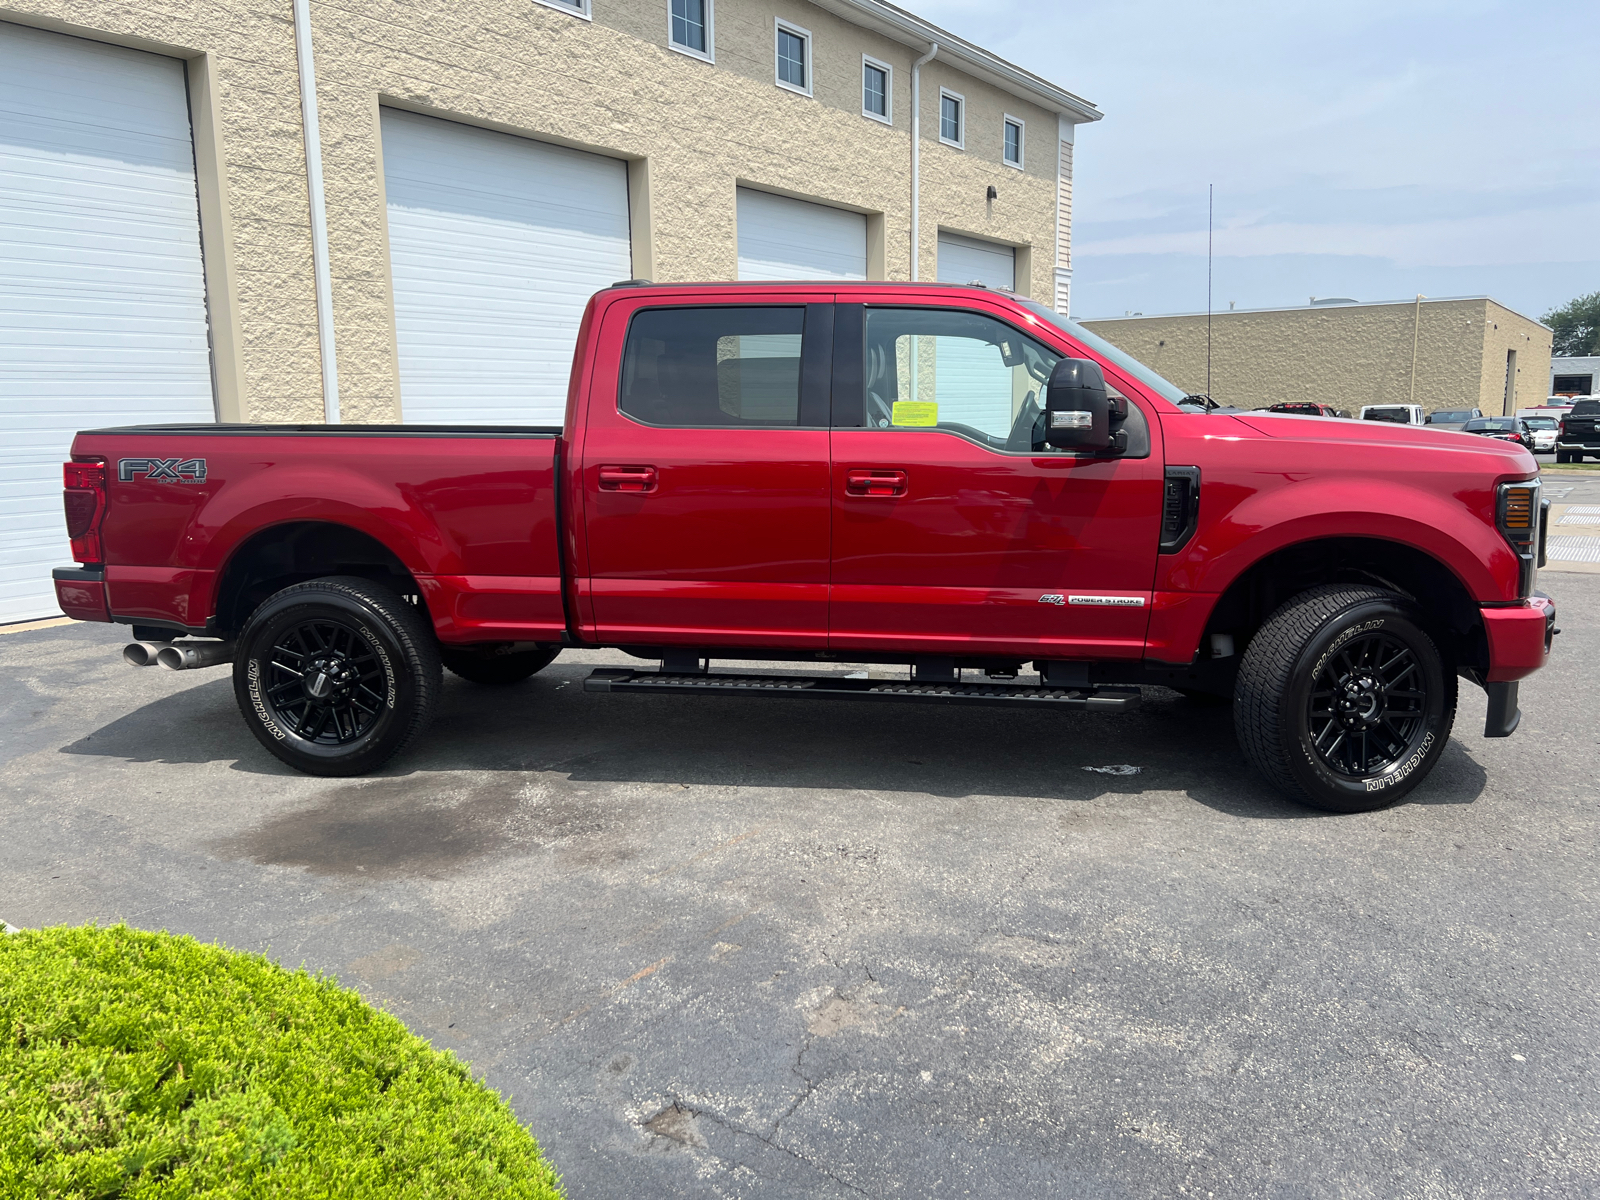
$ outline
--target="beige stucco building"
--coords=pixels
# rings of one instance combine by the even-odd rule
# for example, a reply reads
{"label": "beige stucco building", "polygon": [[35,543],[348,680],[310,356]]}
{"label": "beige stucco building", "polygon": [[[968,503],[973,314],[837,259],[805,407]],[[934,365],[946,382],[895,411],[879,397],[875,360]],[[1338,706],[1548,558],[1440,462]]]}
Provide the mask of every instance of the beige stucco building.
{"label": "beige stucco building", "polygon": [[[1414,403],[1429,411],[1477,407],[1490,416],[1544,403],[1553,335],[1547,327],[1484,296],[1385,303],[1323,302],[1301,307],[1217,312],[1211,315],[1210,394],[1222,403],[1250,409],[1288,401],[1312,401],[1356,414],[1362,405]],[[1195,313],[1166,316],[1141,316],[1084,322],[1087,326],[1191,392],[1205,392],[1207,385],[1207,315]]]}
{"label": "beige stucco building", "polygon": [[[490,0],[436,0],[346,7],[312,0],[297,26],[294,0],[179,0],[157,7],[89,0],[12,0],[0,18],[28,52],[44,30],[179,60],[188,90],[216,416],[224,420],[319,421],[335,409],[345,423],[402,420],[408,318],[396,299],[393,172],[386,173],[386,132],[406,112],[448,121],[467,138],[486,132],[534,143],[604,158],[624,196],[622,275],[660,280],[729,279],[741,275],[740,197],[755,192],[817,203],[853,217],[863,248],[858,269],[839,268],[831,276],[901,279],[939,275],[941,239],[977,238],[1010,256],[1016,290],[1065,306],[1070,280],[1071,157],[1075,125],[1100,118],[1093,105],[879,0],[532,0],[512,7]],[[568,283],[567,310],[615,273],[616,254]],[[911,88],[920,75],[920,200],[914,224]],[[319,191],[326,216],[326,296],[319,312],[315,205]],[[867,68],[882,72],[883,113],[869,112],[863,89]],[[956,137],[941,125],[947,96],[958,104]],[[303,115],[314,103],[318,138],[308,143]],[[487,219],[516,223],[514,203]],[[314,53],[314,92],[301,70]],[[320,151],[321,188],[307,176]],[[498,153],[480,138],[472,154]],[[322,361],[331,345],[337,371]]]}

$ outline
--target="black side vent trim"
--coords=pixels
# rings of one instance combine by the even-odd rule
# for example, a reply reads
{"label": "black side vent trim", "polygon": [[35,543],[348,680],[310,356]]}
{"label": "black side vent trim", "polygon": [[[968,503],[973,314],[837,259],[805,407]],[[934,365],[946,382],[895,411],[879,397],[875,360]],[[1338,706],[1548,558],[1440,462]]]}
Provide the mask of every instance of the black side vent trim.
{"label": "black side vent trim", "polygon": [[1192,466],[1168,466],[1165,470],[1164,492],[1159,550],[1163,554],[1170,554],[1181,550],[1193,536],[1197,527],[1201,477],[1200,468]]}

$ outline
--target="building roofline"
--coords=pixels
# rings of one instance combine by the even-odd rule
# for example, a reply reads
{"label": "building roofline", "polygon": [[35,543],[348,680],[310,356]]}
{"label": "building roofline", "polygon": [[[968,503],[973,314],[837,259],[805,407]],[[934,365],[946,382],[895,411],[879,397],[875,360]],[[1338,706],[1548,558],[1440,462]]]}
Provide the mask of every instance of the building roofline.
{"label": "building roofline", "polygon": [[940,59],[959,65],[961,69],[1012,94],[1070,118],[1075,124],[1101,120],[1104,115],[1094,104],[990,52],[884,0],[810,0],[814,4],[854,24],[870,28],[923,54],[932,45],[938,45]]}
{"label": "building roofline", "polygon": [[[1417,297],[1397,300],[1316,305],[1271,306],[1239,309],[1213,310],[1210,315],[1217,318],[1257,313],[1335,311],[1344,309],[1392,306],[1412,307],[1418,303]],[[1543,325],[1540,321],[1517,311],[1487,295],[1466,295],[1441,297],[1422,297],[1422,305],[1467,302],[1488,302],[1531,323]],[[1142,314],[1117,317],[1072,318],[1084,324],[1091,324],[1112,321],[1154,320],[1184,317],[1203,317],[1208,314],[1203,310],[1185,312]]]}

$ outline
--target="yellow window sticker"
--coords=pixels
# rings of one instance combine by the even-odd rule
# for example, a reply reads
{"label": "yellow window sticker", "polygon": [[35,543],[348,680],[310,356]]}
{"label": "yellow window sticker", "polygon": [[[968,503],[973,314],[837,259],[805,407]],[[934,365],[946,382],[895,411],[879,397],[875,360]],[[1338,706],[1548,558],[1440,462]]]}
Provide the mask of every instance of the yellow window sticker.
{"label": "yellow window sticker", "polygon": [[932,427],[938,425],[938,404],[932,401],[894,401],[892,409],[892,424],[897,427]]}

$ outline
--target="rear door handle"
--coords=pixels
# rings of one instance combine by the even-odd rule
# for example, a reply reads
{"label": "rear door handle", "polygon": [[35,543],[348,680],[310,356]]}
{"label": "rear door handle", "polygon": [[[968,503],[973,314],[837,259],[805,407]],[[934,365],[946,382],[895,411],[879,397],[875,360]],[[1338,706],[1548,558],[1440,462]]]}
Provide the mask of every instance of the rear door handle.
{"label": "rear door handle", "polygon": [[893,497],[905,495],[908,488],[908,475],[904,470],[890,469],[852,469],[846,473],[846,492],[850,495],[868,497]]}
{"label": "rear door handle", "polygon": [[656,490],[658,483],[657,469],[653,466],[624,466],[612,465],[599,467],[599,488],[606,491],[643,493]]}

